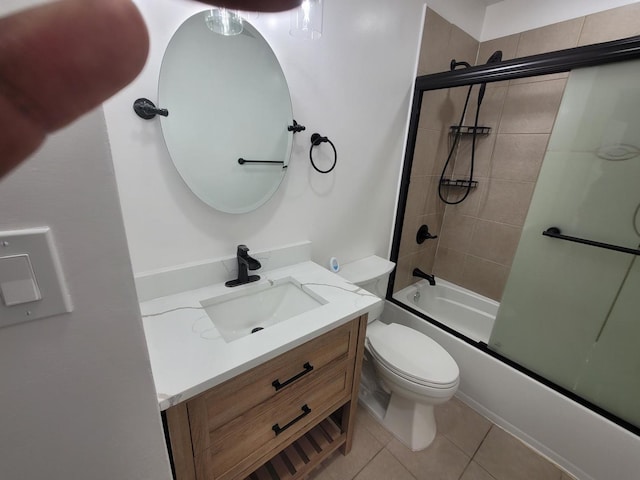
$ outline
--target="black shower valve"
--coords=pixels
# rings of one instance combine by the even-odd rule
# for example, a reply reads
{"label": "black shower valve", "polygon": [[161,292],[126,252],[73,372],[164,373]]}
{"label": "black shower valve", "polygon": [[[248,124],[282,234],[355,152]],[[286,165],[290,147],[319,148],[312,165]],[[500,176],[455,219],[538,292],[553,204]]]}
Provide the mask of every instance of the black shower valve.
{"label": "black shower valve", "polygon": [[439,237],[436,235],[431,235],[429,231],[429,229],[427,225],[422,225],[419,229],[416,236],[416,240],[418,244],[422,244],[425,241],[429,239],[435,239]]}

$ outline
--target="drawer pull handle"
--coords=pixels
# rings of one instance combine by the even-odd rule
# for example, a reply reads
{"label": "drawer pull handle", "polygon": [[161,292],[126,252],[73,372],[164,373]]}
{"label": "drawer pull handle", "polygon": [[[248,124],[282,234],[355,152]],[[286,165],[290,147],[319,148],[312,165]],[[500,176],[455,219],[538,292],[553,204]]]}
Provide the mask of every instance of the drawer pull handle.
{"label": "drawer pull handle", "polygon": [[300,378],[313,370],[315,368],[307,361],[303,366],[304,370],[282,383],[278,380],[272,381],[272,385],[275,389],[277,391],[294,382]]}
{"label": "drawer pull handle", "polygon": [[306,416],[311,413],[311,409],[306,404],[301,407],[302,413],[298,416],[282,427],[280,427],[277,423],[271,427],[274,432],[276,436],[283,432]]}

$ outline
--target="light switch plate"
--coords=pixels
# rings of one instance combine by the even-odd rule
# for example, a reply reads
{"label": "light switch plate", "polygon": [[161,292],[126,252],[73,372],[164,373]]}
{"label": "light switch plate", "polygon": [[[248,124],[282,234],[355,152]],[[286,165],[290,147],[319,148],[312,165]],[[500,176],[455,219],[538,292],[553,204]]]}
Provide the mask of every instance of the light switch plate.
{"label": "light switch plate", "polygon": [[8,231],[0,231],[0,257],[7,257],[27,255],[30,263],[41,298],[38,300],[11,306],[7,306],[0,300],[0,327],[11,325],[18,323],[47,317],[72,311],[72,304],[54,243],[52,233],[49,226],[29,229]]}
{"label": "light switch plate", "polygon": [[29,303],[41,300],[41,296],[30,261],[29,255],[25,254],[20,255],[0,256],[0,295],[4,305],[11,306]]}

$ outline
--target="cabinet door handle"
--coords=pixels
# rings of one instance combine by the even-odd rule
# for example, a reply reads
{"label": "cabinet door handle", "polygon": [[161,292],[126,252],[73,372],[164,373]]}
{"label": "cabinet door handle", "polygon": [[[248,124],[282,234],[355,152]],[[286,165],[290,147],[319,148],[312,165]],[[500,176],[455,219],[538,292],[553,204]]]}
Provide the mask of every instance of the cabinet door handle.
{"label": "cabinet door handle", "polygon": [[311,409],[306,404],[301,407],[302,413],[298,416],[282,427],[280,427],[278,423],[272,426],[272,430],[274,431],[276,436],[283,432],[306,416],[311,413]]}
{"label": "cabinet door handle", "polygon": [[303,371],[295,375],[282,383],[277,379],[272,382],[272,385],[275,389],[277,391],[294,382],[300,378],[313,370],[315,368],[307,361],[303,366]]}

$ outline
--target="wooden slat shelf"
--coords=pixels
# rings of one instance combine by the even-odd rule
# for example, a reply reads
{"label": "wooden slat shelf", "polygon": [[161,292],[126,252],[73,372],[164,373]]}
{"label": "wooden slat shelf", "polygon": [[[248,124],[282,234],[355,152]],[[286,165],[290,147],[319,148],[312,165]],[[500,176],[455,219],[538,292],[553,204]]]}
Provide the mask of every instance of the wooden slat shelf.
{"label": "wooden slat shelf", "polygon": [[301,479],[339,447],[345,443],[346,435],[329,417],[320,423],[249,476],[246,480],[294,480]]}

